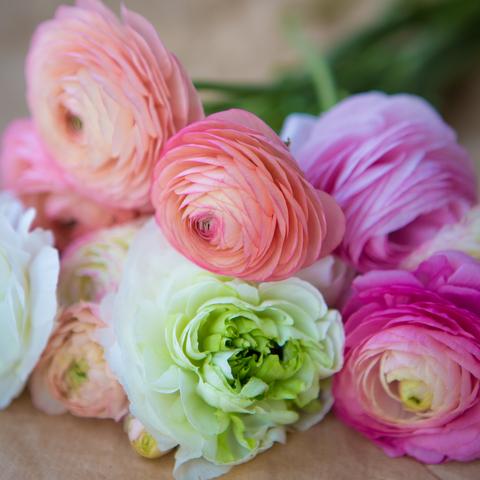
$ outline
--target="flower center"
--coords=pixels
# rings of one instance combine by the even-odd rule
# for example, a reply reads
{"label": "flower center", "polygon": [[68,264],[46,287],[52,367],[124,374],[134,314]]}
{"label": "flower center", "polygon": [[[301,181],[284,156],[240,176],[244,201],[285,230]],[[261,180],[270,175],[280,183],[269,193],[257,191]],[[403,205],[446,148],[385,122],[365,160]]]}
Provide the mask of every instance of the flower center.
{"label": "flower center", "polygon": [[83,129],[83,122],[81,118],[77,115],[68,110],[65,113],[65,120],[67,128],[67,129],[70,133],[74,135],[78,135]]}
{"label": "flower center", "polygon": [[423,412],[429,410],[432,404],[433,396],[432,392],[430,391],[425,383],[419,380],[403,380],[399,382],[398,389],[400,398],[405,409],[414,412]]}
{"label": "flower center", "polygon": [[215,236],[217,228],[217,223],[215,218],[211,215],[207,215],[196,219],[194,222],[194,226],[195,230],[200,237],[206,240],[210,240]]}
{"label": "flower center", "polygon": [[70,364],[68,368],[65,373],[65,381],[69,392],[78,390],[83,383],[88,380],[88,373],[89,367],[87,362],[84,358],[79,360],[73,360]]}
{"label": "flower center", "polygon": [[140,455],[146,458],[153,458],[157,457],[159,452],[157,447],[157,443],[153,436],[147,432],[142,432],[139,438],[133,441],[132,445],[135,451]]}

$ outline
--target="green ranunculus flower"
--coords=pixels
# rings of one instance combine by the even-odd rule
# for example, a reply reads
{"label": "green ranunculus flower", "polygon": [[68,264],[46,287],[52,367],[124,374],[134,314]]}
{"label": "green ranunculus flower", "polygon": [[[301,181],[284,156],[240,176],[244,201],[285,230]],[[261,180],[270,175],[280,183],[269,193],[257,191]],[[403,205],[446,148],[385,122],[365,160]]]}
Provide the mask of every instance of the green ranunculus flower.
{"label": "green ranunculus flower", "polygon": [[339,312],[328,309],[320,293],[308,283],[295,278],[279,282],[255,284],[215,275],[198,268],[171,249],[153,223],[148,223],[140,233],[132,246],[118,293],[104,305],[106,316],[111,319],[114,340],[103,339],[110,364],[122,381],[131,402],[131,411],[157,440],[160,450],[178,444],[176,479],[212,478],[227,471],[231,465],[248,460],[277,441],[284,441],[286,427],[307,428],[320,420],[333,403],[327,378],[341,368],[344,336]]}

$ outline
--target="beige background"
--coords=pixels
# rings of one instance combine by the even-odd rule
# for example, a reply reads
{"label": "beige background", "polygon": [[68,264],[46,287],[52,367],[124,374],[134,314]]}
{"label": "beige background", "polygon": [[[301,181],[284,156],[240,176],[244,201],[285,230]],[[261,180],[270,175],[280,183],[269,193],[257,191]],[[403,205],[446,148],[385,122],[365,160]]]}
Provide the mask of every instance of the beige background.
{"label": "beige background", "polygon": [[[277,71],[295,63],[296,55],[283,36],[283,23],[287,15],[299,14],[311,38],[324,48],[348,32],[365,24],[389,4],[387,0],[124,0],[127,5],[146,16],[157,28],[168,47],[179,56],[193,77],[202,79],[249,80],[266,80]],[[28,396],[24,396],[5,412],[0,412],[0,480],[77,480],[92,479],[139,480],[169,478],[173,462],[171,455],[154,463],[138,458],[130,449],[120,426],[108,421],[81,420],[70,416],[47,417],[32,409]],[[288,445],[275,447],[249,464],[236,468],[227,479],[246,479],[254,476],[258,480],[283,479],[362,480],[455,480],[480,478],[480,462],[439,466],[425,466],[408,459],[389,459],[377,448],[330,417],[325,422],[306,433],[291,435]],[[32,32],[38,22],[51,16],[59,2],[52,0],[0,0],[0,130],[12,119],[27,114],[24,98],[23,64]],[[480,70],[452,92],[447,118],[459,131],[461,140],[480,165]],[[117,9],[119,1],[106,1]]]}
{"label": "beige background", "polygon": [[[284,34],[284,24],[287,17],[294,15],[299,17],[311,40],[324,49],[350,32],[367,24],[376,16],[386,10],[393,0],[123,0],[126,5],[144,15],[155,25],[166,45],[177,54],[195,79],[236,80],[267,80],[276,72],[296,64],[297,53],[290,46]],[[45,0],[0,0],[0,130],[13,118],[27,115],[24,97],[25,85],[23,75],[23,66],[31,35],[35,27],[40,21],[50,18],[58,5],[73,1]],[[470,151],[480,167],[480,57],[477,73],[452,92],[447,120],[458,130],[462,142]],[[105,0],[107,4],[119,11],[120,0]]]}

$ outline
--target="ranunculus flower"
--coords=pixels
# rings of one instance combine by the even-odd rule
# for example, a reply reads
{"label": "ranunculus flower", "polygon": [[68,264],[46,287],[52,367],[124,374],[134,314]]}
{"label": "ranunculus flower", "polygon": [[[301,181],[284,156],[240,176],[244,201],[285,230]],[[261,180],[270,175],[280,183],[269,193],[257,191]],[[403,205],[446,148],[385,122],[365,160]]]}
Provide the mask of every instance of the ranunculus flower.
{"label": "ranunculus flower", "polygon": [[103,349],[95,339],[95,332],[104,325],[99,316],[96,306],[85,303],[80,303],[61,311],[58,316],[55,329],[42,356],[31,377],[29,385],[33,403],[40,410],[53,415],[68,412],[83,417],[120,419],[128,412],[128,401],[122,388],[110,370],[105,360]]}
{"label": "ranunculus flower", "polygon": [[141,219],[137,221],[100,230],[79,238],[66,249],[62,256],[58,297],[61,305],[68,305],[82,301],[98,303],[107,294],[115,291],[120,281],[128,250],[133,239],[143,222]]}
{"label": "ranunculus flower", "polygon": [[131,445],[134,451],[139,455],[145,458],[152,459],[158,458],[169,452],[167,451],[160,451],[156,441],[152,435],[148,433],[142,423],[137,419],[131,415],[128,415],[124,421],[124,427],[129,439]]}
{"label": "ranunculus flower", "polygon": [[119,209],[109,208],[91,201],[75,191],[68,176],[61,171],[43,145],[31,120],[27,119],[13,121],[4,133],[0,158],[0,187],[15,194],[26,206],[35,208],[37,213],[34,225],[52,230],[55,236],[57,247],[63,248],[80,235],[111,225],[128,221],[138,214],[134,211]]}
{"label": "ranunculus flower", "polygon": [[355,276],[355,270],[335,255],[329,255],[310,266],[300,271],[295,276],[310,283],[318,289],[323,296],[327,304],[332,307],[340,307],[348,294],[350,287]]}
{"label": "ranunculus flower", "polygon": [[429,241],[424,243],[402,262],[401,267],[407,269],[414,269],[422,262],[435,253],[445,250],[455,250],[464,252],[480,261],[480,207],[476,206],[466,214],[462,220],[456,224],[448,225],[444,227]]}
{"label": "ranunculus flower", "polygon": [[175,56],[166,50],[151,24],[142,17],[122,7],[122,22],[101,2],[94,0],[77,0],[76,6],[60,6],[53,19],[40,25],[33,38],[27,61],[27,81],[29,105],[36,125],[49,150],[59,165],[70,174],[84,194],[101,203],[117,208],[149,208],[149,193],[152,171],[164,142],[181,128],[203,116],[202,106],[190,80]]}
{"label": "ranunculus flower", "polygon": [[53,325],[56,308],[56,290],[59,268],[58,252],[52,247],[53,239],[50,233],[39,229],[29,231],[35,214],[32,210],[24,211],[19,202],[3,192],[0,196],[0,409],[5,408],[22,390],[30,374],[46,345]]}
{"label": "ranunculus flower", "polygon": [[354,294],[344,311],[346,337],[345,366],[334,382],[335,408],[339,417],[379,445],[390,456],[409,455],[425,463],[438,463],[450,460],[469,461],[480,457],[480,262],[460,252],[438,253],[419,266],[415,272],[397,271],[375,271],[358,278],[354,283]]}
{"label": "ranunculus flower", "polygon": [[394,268],[420,244],[432,238],[444,225],[457,222],[477,199],[476,175],[473,164],[465,151],[458,145],[455,133],[427,103],[420,98],[408,95],[387,95],[380,93],[367,93],[349,97],[318,118],[304,115],[292,115],[287,120],[281,137],[291,139],[291,150],[309,180],[316,187],[330,193],[344,210],[347,228],[339,253],[359,270],[364,272],[373,269]]}
{"label": "ranunculus flower", "polygon": [[328,378],[342,366],[343,328],[339,312],[328,309],[320,293],[307,282],[294,278],[285,281],[255,284],[213,274],[201,269],[173,250],[154,222],[148,222],[132,243],[118,293],[104,301],[104,316],[111,326],[103,334],[102,340],[110,366],[119,377],[129,397],[131,412],[155,439],[161,451],[177,446],[175,474],[177,479],[212,478],[227,471],[231,465],[247,461],[276,442],[284,440],[286,427],[307,428],[320,420],[332,404]]}
{"label": "ranunculus flower", "polygon": [[216,273],[256,281],[285,279],[330,253],[340,243],[344,230],[344,216],[334,200],[323,192],[317,191],[306,181],[285,145],[271,129],[253,114],[240,110],[232,110],[213,115],[184,129],[168,142],[155,169],[152,198],[157,220],[168,240],[178,251],[203,268]]}

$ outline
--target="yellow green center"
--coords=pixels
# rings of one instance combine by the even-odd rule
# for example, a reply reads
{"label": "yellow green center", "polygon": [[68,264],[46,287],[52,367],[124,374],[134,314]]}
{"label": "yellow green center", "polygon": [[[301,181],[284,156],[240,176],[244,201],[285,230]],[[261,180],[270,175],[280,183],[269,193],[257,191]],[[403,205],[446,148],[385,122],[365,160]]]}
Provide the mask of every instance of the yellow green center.
{"label": "yellow green center", "polygon": [[83,359],[72,361],[69,366],[65,373],[65,381],[69,390],[74,391],[78,389],[88,378],[88,363]]}
{"label": "yellow green center", "polygon": [[157,447],[157,444],[155,440],[152,435],[147,432],[143,432],[138,439],[137,439],[131,443],[136,453],[146,458],[155,458],[161,455]]}
{"label": "yellow green center", "polygon": [[402,403],[407,410],[415,412],[423,412],[429,410],[432,404],[433,396],[432,392],[430,391],[425,383],[419,380],[403,380],[399,382],[398,392]]}
{"label": "yellow green center", "polygon": [[68,112],[66,118],[67,124],[69,128],[72,132],[76,133],[80,132],[83,128],[83,123],[82,119],[78,116],[70,112]]}

